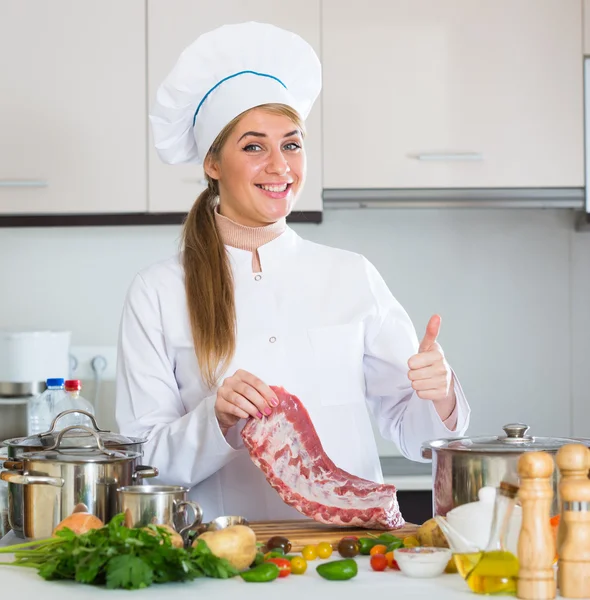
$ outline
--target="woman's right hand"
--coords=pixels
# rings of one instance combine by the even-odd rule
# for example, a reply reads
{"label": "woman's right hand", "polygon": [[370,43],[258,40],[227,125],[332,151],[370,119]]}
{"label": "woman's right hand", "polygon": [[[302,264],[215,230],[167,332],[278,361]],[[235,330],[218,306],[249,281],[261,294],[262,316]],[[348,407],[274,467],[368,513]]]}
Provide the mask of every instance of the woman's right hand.
{"label": "woman's right hand", "polygon": [[270,387],[253,374],[243,370],[239,370],[231,376],[225,379],[218,390],[215,405],[215,412],[220,428],[224,434],[240,420],[252,417],[260,419],[271,414],[273,408],[279,405],[277,397]]}

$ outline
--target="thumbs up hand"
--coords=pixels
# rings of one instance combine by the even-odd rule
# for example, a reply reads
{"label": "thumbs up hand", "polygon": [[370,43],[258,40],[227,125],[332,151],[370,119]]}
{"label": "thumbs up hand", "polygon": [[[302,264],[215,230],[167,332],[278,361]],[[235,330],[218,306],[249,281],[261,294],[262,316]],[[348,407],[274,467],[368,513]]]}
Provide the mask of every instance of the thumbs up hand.
{"label": "thumbs up hand", "polygon": [[433,315],[428,323],[425,334],[419,346],[418,353],[412,356],[408,362],[409,370],[408,375],[417,396],[423,399],[433,401],[438,414],[444,420],[453,412],[456,400],[453,384],[453,375],[450,367],[446,360],[442,349],[437,340],[441,325],[441,319],[440,315]]}

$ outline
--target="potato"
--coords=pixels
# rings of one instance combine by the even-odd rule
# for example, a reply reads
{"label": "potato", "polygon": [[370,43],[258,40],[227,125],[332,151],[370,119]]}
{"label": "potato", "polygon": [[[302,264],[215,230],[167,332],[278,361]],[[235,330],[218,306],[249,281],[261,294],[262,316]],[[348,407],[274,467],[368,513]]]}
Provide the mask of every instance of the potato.
{"label": "potato", "polygon": [[55,536],[58,531],[64,528],[68,528],[78,535],[82,534],[94,529],[99,529],[104,526],[104,523],[97,517],[89,513],[81,512],[76,512],[61,521],[54,529],[52,535]]}
{"label": "potato", "polygon": [[204,540],[212,553],[219,558],[225,558],[235,568],[240,571],[246,569],[251,565],[255,558],[257,553],[256,540],[256,535],[249,527],[242,525],[237,525],[216,531],[203,533],[193,542],[193,546],[196,546],[199,540]]}
{"label": "potato", "polygon": [[[170,540],[173,547],[180,548],[184,548],[184,541],[181,535],[172,527],[170,525],[154,523],[155,528],[156,527],[165,529],[170,534]],[[156,535],[152,528],[147,527],[142,528],[152,535]]]}
{"label": "potato", "polygon": [[434,518],[427,521],[419,528],[416,536],[422,546],[439,547],[444,547],[448,549],[449,545],[443,533],[436,522]]}

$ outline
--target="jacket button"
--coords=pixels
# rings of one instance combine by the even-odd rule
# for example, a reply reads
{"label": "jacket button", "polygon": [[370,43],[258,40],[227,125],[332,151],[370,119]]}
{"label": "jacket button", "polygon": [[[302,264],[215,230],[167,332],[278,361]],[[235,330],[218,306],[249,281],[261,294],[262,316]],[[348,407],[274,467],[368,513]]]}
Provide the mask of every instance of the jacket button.
{"label": "jacket button", "polygon": [[255,279],[256,281],[260,281],[262,278],[263,277],[259,274],[257,274],[256,276],[255,274]]}
{"label": "jacket button", "polygon": [[271,343],[275,343],[276,341],[276,337],[273,336],[269,338],[269,342]]}

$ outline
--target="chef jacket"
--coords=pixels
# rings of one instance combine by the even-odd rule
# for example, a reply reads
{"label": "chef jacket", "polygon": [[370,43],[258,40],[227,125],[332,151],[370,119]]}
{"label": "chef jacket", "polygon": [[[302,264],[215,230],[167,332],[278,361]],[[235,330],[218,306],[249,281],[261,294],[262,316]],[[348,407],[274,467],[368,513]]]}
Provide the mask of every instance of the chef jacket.
{"label": "chef jacket", "polygon": [[[468,426],[470,409],[455,376],[458,416],[455,432],[446,428],[431,402],[415,395],[408,377],[408,359],[418,351],[418,339],[410,318],[389,290],[374,266],[361,255],[306,241],[288,227],[283,234],[258,249],[262,272],[252,273],[252,252],[226,246],[234,278],[237,327],[235,356],[217,384],[240,368],[249,371],[270,385],[282,386],[303,401],[327,455],[343,470],[372,481],[384,481],[369,412],[383,437],[396,443],[403,456],[420,462],[422,442],[433,438],[462,436]],[[121,434],[146,438],[143,462],[159,469],[158,483],[188,486],[190,498],[202,505],[205,521],[223,515],[240,515],[252,520],[300,518],[301,514],[284,503],[249,457],[240,436],[243,420],[223,436],[215,415],[216,388],[211,390],[202,378],[195,353],[187,309],[181,256],[176,256],[141,271],[131,285],[123,308],[118,349],[116,415]]]}

